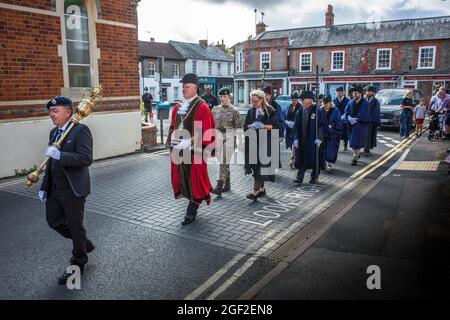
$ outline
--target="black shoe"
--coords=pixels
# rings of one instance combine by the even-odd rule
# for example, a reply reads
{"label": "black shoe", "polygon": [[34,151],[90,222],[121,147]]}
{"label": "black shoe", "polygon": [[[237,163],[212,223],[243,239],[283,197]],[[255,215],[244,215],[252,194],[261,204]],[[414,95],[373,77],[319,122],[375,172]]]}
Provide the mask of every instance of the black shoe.
{"label": "black shoe", "polygon": [[352,166],[356,166],[357,164],[357,159],[353,159],[351,163]]}
{"label": "black shoe", "polygon": [[256,195],[252,193],[249,194],[245,197],[248,199],[253,200],[254,203],[257,199],[257,195]]}
{"label": "black shoe", "polygon": [[214,194],[215,194],[220,197],[222,193],[224,182],[220,180],[218,180],[217,183],[216,187],[210,192]]}
{"label": "black shoe", "polygon": [[73,273],[70,273],[66,271],[66,272],[62,273],[64,274],[58,278],[58,284],[60,285],[64,285],[66,284],[69,277],[73,275]]}
{"label": "black shoe", "polygon": [[266,190],[265,188],[262,192],[260,189],[256,195],[257,198],[261,197],[266,195]]}
{"label": "black shoe", "polygon": [[230,191],[231,187],[230,186],[230,178],[228,178],[225,182],[222,192],[226,192]]}
{"label": "black shoe", "polygon": [[86,251],[87,253],[91,253],[96,247],[95,246],[92,242],[91,240],[87,239],[86,244]]}
{"label": "black shoe", "polygon": [[192,223],[195,219],[196,215],[192,214],[187,214],[184,218],[184,219],[181,223],[182,225],[186,225]]}
{"label": "black shoe", "polygon": [[298,184],[302,184],[303,183],[303,179],[297,179],[293,181],[294,183]]}
{"label": "black shoe", "polygon": [[317,178],[313,178],[309,180],[310,185],[311,184],[314,184],[319,183],[319,179]]}

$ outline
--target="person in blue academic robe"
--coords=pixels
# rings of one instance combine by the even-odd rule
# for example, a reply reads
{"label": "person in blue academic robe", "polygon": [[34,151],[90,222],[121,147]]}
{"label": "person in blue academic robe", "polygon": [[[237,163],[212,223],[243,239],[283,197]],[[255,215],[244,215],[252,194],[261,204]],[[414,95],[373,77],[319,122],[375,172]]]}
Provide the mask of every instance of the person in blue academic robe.
{"label": "person in blue academic robe", "polygon": [[295,93],[291,95],[292,101],[290,105],[285,111],[284,115],[285,119],[285,131],[284,136],[285,138],[286,148],[291,150],[291,154],[289,164],[292,168],[294,165],[294,155],[292,146],[294,141],[294,129],[293,131],[294,126],[295,116],[297,111],[302,108],[302,106],[299,100],[300,96],[296,91]]}
{"label": "person in blue academic robe", "polygon": [[323,109],[324,109],[330,133],[329,137],[326,141],[326,157],[326,164],[325,168],[328,172],[332,172],[332,165],[336,162],[338,154],[341,135],[343,131],[343,126],[341,118],[341,114],[339,110],[334,106],[332,101],[331,96],[326,96],[323,102]]}
{"label": "person in blue academic robe", "polygon": [[381,126],[381,114],[380,103],[376,97],[375,99],[376,89],[374,86],[370,86],[367,90],[366,95],[366,99],[368,102],[370,110],[371,119],[368,130],[368,135],[364,149],[364,156],[370,156],[370,150],[377,146],[377,131],[379,126]]}
{"label": "person in blue academic robe", "polygon": [[[303,108],[299,109],[295,116],[294,127],[294,143],[295,151],[294,156],[295,162],[295,166],[298,170],[296,179],[293,183],[303,183],[303,181],[306,170],[312,169],[311,178],[310,183],[317,183],[320,172],[320,168],[323,168],[325,163],[325,147],[324,140],[328,138],[329,134],[328,124],[327,124],[324,110],[317,108],[317,106],[313,104],[314,94],[310,91],[304,91],[301,95],[301,99],[303,99]],[[316,146],[319,146],[319,171],[316,170]],[[319,130],[316,135],[316,117],[318,117]]]}
{"label": "person in blue academic robe", "polygon": [[[347,105],[350,100],[346,97],[344,92],[344,88],[341,86],[336,89],[336,97],[333,101],[334,106],[340,111],[342,117],[345,113],[345,109]],[[346,151],[348,147],[348,124],[347,122],[344,118],[342,121],[343,127],[343,131],[341,135],[341,140],[343,140],[343,151]]]}
{"label": "person in blue academic robe", "polygon": [[370,109],[367,100],[363,98],[363,87],[358,86],[352,89],[353,99],[348,104],[345,110],[345,118],[348,122],[349,128],[349,142],[350,146],[353,150],[353,157],[351,165],[357,165],[357,162],[360,156],[360,149],[364,147],[366,143],[368,132],[368,127],[371,121],[370,116]]}

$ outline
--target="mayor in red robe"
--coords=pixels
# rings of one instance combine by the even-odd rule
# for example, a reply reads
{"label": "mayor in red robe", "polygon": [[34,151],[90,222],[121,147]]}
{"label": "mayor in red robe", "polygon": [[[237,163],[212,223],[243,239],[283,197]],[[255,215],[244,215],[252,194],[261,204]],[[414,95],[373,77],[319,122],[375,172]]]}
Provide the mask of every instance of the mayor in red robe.
{"label": "mayor in red robe", "polygon": [[170,150],[171,166],[171,179],[174,195],[176,199],[183,198],[187,198],[189,202],[184,220],[182,222],[183,225],[188,224],[194,221],[200,204],[204,201],[209,205],[211,201],[210,193],[212,188],[208,173],[206,160],[208,154],[213,155],[214,151],[215,129],[213,116],[207,103],[197,95],[198,79],[195,74],[186,74],[181,81],[183,84],[183,99],[173,108],[168,139],[166,143]]}

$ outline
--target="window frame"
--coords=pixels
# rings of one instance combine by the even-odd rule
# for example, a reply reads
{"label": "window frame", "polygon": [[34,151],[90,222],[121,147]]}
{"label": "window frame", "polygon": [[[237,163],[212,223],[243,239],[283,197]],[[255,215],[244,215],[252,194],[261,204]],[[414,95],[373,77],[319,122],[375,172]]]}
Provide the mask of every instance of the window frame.
{"label": "window frame", "polygon": [[236,67],[235,65],[236,73],[244,72],[243,71],[243,51],[238,51],[236,54]]}
{"label": "window frame", "polygon": [[176,63],[174,63],[173,66],[173,77],[175,78],[179,78],[180,76],[180,71],[179,73],[180,67],[180,65]]}
{"label": "window frame", "polygon": [[[417,69],[435,69],[436,55],[436,46],[420,46],[418,52],[418,65]],[[430,67],[422,67],[421,64],[421,54],[423,49],[428,49],[431,48],[433,49],[433,53],[432,66]]]}
{"label": "window frame", "polygon": [[[376,66],[376,70],[391,70],[392,68],[392,48],[379,48],[377,49]],[[389,51],[389,66],[387,67],[380,67],[379,61],[380,55],[380,51]]]}
{"label": "window frame", "polygon": [[[192,60],[192,73],[196,74],[197,72],[197,60]],[[194,67],[195,65],[195,69]]]}
{"label": "window frame", "polygon": [[[149,61],[147,62],[148,68],[148,77],[155,77],[156,71],[156,63],[153,61]],[[153,69],[151,69],[150,65],[153,65]],[[153,70],[153,74],[151,74],[150,70]]]}
{"label": "window frame", "polygon": [[[270,71],[271,69],[271,54],[270,50],[269,52],[265,51],[267,52],[260,52],[260,69],[261,71],[265,70],[263,68],[263,55],[268,55],[268,60],[269,68],[266,69],[266,71]],[[265,63],[267,63],[266,61]]]}
{"label": "window frame", "polygon": [[[331,63],[330,70],[333,71],[345,71],[345,52],[346,51],[342,50],[331,51]],[[335,62],[334,54],[336,53],[342,53],[342,69],[335,69],[334,66],[334,60]]]}
{"label": "window frame", "polygon": [[213,73],[213,65],[212,61],[208,61],[208,75],[212,75]]}
{"label": "window frame", "polygon": [[[299,55],[299,72],[312,72],[312,52],[301,52]],[[308,55],[310,56],[310,63],[309,70],[302,70],[302,57]]]}

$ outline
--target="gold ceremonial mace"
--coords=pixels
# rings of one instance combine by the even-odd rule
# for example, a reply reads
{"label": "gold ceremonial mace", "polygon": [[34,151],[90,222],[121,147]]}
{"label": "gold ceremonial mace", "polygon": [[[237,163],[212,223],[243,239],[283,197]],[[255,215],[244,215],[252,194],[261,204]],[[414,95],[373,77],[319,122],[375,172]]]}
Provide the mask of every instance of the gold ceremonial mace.
{"label": "gold ceremonial mace", "polygon": [[[102,101],[102,94],[103,94],[101,85],[96,85],[92,90],[88,89],[90,95],[85,98],[84,93],[81,101],[78,105],[73,116],[69,125],[62,136],[54,143],[51,145],[59,149],[61,148],[61,144],[74,126],[80,122],[84,118],[88,116],[93,112],[96,105]],[[26,186],[29,187],[34,183],[39,182],[39,176],[43,171],[50,158],[51,157],[47,156],[39,167],[33,172],[28,175],[27,178]]]}

